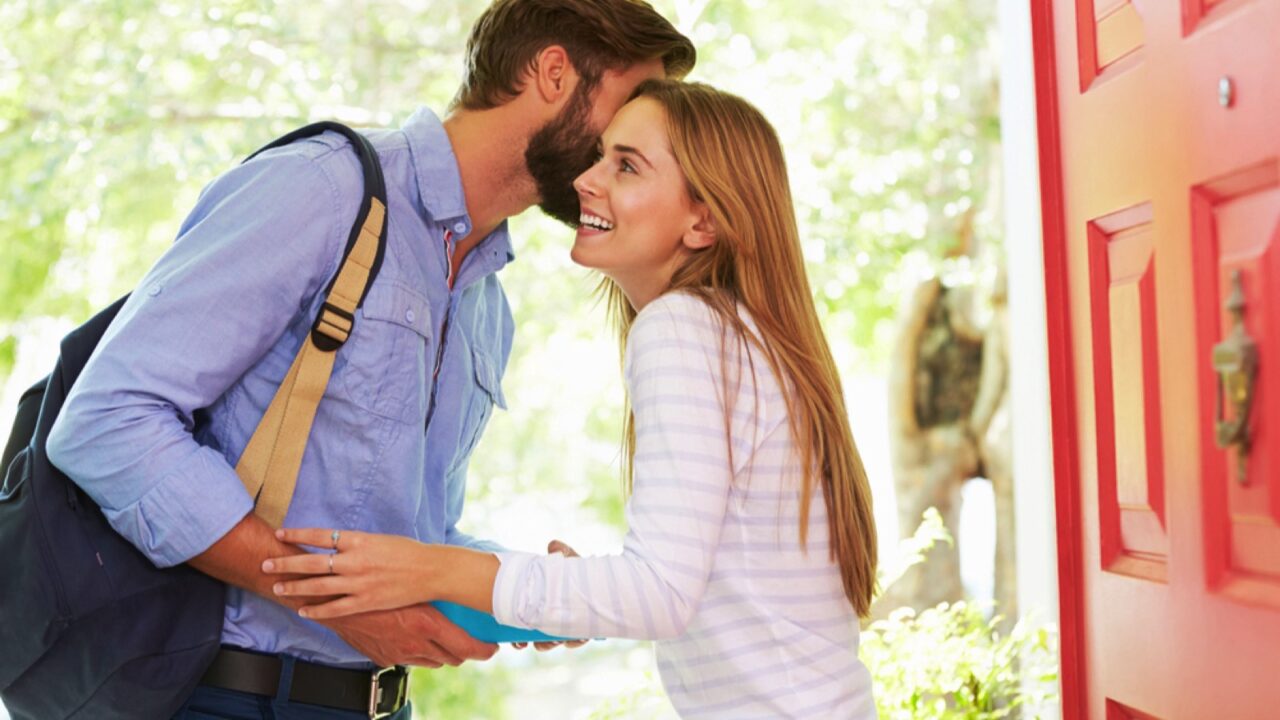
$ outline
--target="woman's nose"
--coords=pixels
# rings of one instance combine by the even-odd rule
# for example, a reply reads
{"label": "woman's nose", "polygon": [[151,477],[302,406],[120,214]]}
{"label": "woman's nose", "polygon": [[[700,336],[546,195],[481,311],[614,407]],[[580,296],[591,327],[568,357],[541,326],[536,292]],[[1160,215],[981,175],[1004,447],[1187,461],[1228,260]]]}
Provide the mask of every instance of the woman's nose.
{"label": "woman's nose", "polygon": [[578,176],[573,182],[573,187],[579,194],[591,196],[599,196],[592,181],[592,175],[597,165],[593,165]]}

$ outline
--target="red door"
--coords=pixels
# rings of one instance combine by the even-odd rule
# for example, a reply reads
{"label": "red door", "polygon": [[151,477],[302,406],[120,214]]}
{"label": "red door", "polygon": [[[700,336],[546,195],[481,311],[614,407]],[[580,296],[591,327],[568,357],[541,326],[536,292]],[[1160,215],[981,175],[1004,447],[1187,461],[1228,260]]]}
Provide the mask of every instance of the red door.
{"label": "red door", "polygon": [[1032,0],[1036,63],[1062,615],[1064,715],[1068,718],[1266,719],[1280,716],[1280,0]]}

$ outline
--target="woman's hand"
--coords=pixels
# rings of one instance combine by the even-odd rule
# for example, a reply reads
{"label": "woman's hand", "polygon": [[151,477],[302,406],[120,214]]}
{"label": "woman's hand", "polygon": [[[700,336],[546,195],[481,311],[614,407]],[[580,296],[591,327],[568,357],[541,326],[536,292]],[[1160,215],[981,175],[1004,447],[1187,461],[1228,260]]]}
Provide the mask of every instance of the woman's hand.
{"label": "woman's hand", "polygon": [[443,549],[400,536],[317,529],[282,529],[276,532],[276,537],[287,543],[332,549],[333,553],[306,553],[269,559],[262,564],[263,572],[270,574],[310,575],[314,577],[276,582],[273,589],[277,595],[301,597],[342,596],[334,600],[301,608],[298,613],[303,617],[317,620],[351,615],[370,611],[394,609],[438,599],[433,571],[435,555]]}

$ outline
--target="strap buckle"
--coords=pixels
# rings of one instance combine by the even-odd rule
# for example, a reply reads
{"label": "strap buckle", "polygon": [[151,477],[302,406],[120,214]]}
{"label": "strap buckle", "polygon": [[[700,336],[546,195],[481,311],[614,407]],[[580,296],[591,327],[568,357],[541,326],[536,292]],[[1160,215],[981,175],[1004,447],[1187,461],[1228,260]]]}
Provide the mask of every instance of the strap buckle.
{"label": "strap buckle", "polygon": [[[369,698],[367,712],[369,720],[380,720],[390,717],[403,708],[407,701],[408,681],[408,673],[406,669],[397,665],[375,670],[371,675]],[[395,684],[388,687],[383,685],[383,676],[393,672],[392,679]],[[388,695],[387,690],[393,691]]]}
{"label": "strap buckle", "polygon": [[313,343],[317,349],[326,352],[332,352],[338,349],[348,338],[354,326],[355,319],[354,315],[325,300],[313,324],[310,335]]}

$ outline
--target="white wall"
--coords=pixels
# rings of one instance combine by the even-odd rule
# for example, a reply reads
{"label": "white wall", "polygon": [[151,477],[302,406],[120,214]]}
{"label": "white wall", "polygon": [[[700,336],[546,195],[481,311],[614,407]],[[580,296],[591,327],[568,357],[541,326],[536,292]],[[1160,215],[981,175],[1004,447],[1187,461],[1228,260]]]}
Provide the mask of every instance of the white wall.
{"label": "white wall", "polygon": [[[1003,135],[1004,190],[1011,343],[1011,374],[1014,476],[1016,487],[1018,601],[1021,612],[1033,611],[1057,624],[1058,610],[1056,550],[1044,284],[1030,6],[1028,0],[998,0],[998,22],[1002,56],[1001,79],[1001,116]],[[1041,712],[1041,717],[1057,717],[1056,708]]]}

